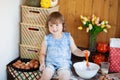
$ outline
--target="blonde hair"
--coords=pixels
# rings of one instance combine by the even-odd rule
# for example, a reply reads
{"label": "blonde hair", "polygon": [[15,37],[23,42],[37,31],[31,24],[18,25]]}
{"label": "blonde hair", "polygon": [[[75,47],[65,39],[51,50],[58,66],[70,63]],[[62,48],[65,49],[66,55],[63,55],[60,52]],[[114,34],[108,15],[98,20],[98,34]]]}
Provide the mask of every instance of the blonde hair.
{"label": "blonde hair", "polygon": [[48,29],[48,23],[51,22],[53,24],[62,23],[63,25],[63,33],[65,30],[66,25],[65,27],[65,22],[64,18],[60,12],[52,12],[48,17],[46,22],[46,26]]}

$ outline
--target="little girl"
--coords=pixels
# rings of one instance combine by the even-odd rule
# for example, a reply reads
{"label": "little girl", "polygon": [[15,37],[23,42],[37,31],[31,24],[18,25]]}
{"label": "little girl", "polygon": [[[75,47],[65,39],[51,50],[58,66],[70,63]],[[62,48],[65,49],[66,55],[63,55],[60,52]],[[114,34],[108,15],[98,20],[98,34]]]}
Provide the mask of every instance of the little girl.
{"label": "little girl", "polygon": [[64,32],[65,30],[65,22],[63,17],[61,13],[59,12],[54,12],[50,14],[47,20],[46,25],[47,26],[49,30],[49,34],[44,37],[44,41],[42,42],[41,49],[40,58],[39,56],[40,64],[40,70],[44,72],[42,74],[40,80],[50,80],[54,74],[55,72],[56,71],[58,75],[59,79],[60,80],[70,80],[71,66],[72,66],[71,57],[71,53],[72,53],[77,56],[83,57],[85,56],[84,52],[86,51],[81,51],[81,50],[77,48],[72,37],[69,32]]}

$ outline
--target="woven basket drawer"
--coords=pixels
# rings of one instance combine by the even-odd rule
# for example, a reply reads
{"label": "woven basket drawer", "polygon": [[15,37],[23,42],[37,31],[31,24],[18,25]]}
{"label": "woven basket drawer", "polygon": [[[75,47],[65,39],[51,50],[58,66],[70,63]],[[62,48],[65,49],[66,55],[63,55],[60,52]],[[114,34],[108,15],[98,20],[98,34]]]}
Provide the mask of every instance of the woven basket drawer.
{"label": "woven basket drawer", "polygon": [[29,45],[34,46],[38,46],[39,47],[40,46],[42,41],[44,37],[47,32],[47,30],[44,26],[36,25],[27,24],[21,23],[21,36],[20,34],[21,40],[21,44]]}
{"label": "woven basket drawer", "polygon": [[59,6],[54,7],[46,9],[47,8],[30,7],[31,6],[22,6],[22,22],[27,23],[41,25],[45,25],[46,20],[48,15],[52,12],[58,11],[59,7]]}
{"label": "woven basket drawer", "polygon": [[34,59],[38,60],[40,52],[40,47],[36,47],[27,45],[20,44],[20,57],[23,58],[30,59]]}

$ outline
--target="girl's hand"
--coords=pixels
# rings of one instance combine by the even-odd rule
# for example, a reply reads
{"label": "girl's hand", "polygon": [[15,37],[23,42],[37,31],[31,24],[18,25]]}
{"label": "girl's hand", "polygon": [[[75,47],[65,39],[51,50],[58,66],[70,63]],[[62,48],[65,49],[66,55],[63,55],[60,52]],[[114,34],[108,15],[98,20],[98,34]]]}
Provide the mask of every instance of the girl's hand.
{"label": "girl's hand", "polygon": [[90,55],[90,51],[89,50],[84,50],[83,52],[85,57],[86,53],[85,55],[86,51],[87,51],[89,57]]}
{"label": "girl's hand", "polygon": [[44,64],[40,64],[39,70],[42,71],[45,69],[45,64],[43,63]]}
{"label": "girl's hand", "polygon": [[90,52],[87,50],[85,50],[84,53],[86,60],[86,66],[89,67],[89,58]]}

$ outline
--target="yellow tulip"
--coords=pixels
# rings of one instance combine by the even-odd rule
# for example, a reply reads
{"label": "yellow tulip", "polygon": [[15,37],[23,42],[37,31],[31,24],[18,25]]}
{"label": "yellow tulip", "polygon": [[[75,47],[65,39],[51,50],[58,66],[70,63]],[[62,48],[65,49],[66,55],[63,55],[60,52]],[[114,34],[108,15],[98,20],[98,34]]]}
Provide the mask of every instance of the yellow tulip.
{"label": "yellow tulip", "polygon": [[93,13],[92,17],[92,21],[93,23],[96,19],[96,17]]}
{"label": "yellow tulip", "polygon": [[105,23],[105,21],[103,21],[102,20],[101,25],[104,25]]}
{"label": "yellow tulip", "polygon": [[83,18],[85,19],[83,20],[88,21],[88,18],[86,17]]}
{"label": "yellow tulip", "polygon": [[81,14],[80,18],[83,19],[84,18]]}
{"label": "yellow tulip", "polygon": [[84,21],[88,21],[88,18],[81,15],[80,18]]}
{"label": "yellow tulip", "polygon": [[93,26],[92,28],[92,24],[89,24],[89,30],[92,30]]}
{"label": "yellow tulip", "polygon": [[99,20],[100,20],[98,16],[95,21],[95,24],[99,24]]}
{"label": "yellow tulip", "polygon": [[105,21],[106,24],[108,24],[108,21]]}
{"label": "yellow tulip", "polygon": [[81,20],[83,24],[86,24],[86,21],[82,19],[83,20]]}
{"label": "yellow tulip", "polygon": [[81,26],[79,26],[78,29],[81,30],[84,28]]}
{"label": "yellow tulip", "polygon": [[89,32],[89,28],[86,28],[86,32],[88,33]]}
{"label": "yellow tulip", "polygon": [[103,29],[103,31],[107,33],[108,32],[107,29]]}
{"label": "yellow tulip", "polygon": [[106,25],[106,26],[108,29],[112,27],[110,25]]}
{"label": "yellow tulip", "polygon": [[106,25],[102,25],[101,28],[104,28],[105,26]]}

